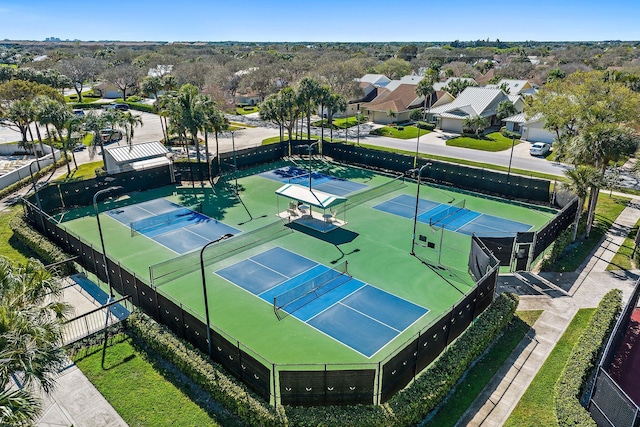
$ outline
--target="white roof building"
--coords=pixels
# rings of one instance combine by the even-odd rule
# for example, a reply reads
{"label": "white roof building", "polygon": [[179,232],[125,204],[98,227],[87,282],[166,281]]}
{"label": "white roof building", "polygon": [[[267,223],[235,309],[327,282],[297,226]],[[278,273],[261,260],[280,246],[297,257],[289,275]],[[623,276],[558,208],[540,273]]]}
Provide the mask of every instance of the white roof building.
{"label": "white roof building", "polygon": [[106,147],[104,148],[105,156],[105,168],[108,174],[114,174],[136,170],[141,170],[170,165],[169,152],[165,146],[160,142],[155,141],[130,145]]}

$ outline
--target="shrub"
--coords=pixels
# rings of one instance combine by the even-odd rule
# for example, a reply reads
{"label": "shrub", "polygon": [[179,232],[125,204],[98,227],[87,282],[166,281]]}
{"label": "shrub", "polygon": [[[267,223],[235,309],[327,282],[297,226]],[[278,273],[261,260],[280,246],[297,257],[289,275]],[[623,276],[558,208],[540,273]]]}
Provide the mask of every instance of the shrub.
{"label": "shrub", "polygon": [[143,103],[131,102],[130,103],[129,98],[125,103],[129,105],[131,109],[139,111],[151,113],[155,113],[156,109],[154,105],[144,104]]}
{"label": "shrub", "polygon": [[[10,220],[10,227],[17,239],[36,253],[39,258],[46,264],[52,264],[64,261],[69,258],[59,247],[50,241],[44,236],[32,228],[23,215],[18,215]],[[61,272],[63,275],[74,274],[73,266],[69,263],[65,263],[61,265]]]}
{"label": "shrub", "polygon": [[137,103],[141,101],[142,99],[141,97],[136,95],[132,95],[127,98],[127,102],[133,103]]}
{"label": "shrub", "polygon": [[596,365],[598,357],[606,341],[612,330],[621,311],[622,292],[616,289],[607,293],[603,298],[585,331],[576,344],[556,384],[555,389],[556,415],[559,426],[596,426],[595,422],[587,411],[580,403],[579,399]]}
{"label": "shrub", "polygon": [[510,131],[503,126],[500,130],[501,134],[505,137],[511,139],[519,139],[523,136],[520,133],[516,132]]}
{"label": "shrub", "polygon": [[415,125],[421,129],[432,131],[435,129],[435,124],[420,121]]}

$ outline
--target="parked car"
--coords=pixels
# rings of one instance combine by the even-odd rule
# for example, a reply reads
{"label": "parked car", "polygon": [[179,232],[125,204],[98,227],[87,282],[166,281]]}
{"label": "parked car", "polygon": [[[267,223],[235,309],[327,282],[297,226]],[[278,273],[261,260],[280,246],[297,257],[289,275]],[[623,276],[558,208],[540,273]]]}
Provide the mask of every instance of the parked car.
{"label": "parked car", "polygon": [[100,132],[100,136],[103,142],[104,143],[108,143],[115,142],[121,140],[123,136],[121,131],[116,129],[102,129]]}
{"label": "parked car", "polygon": [[113,109],[123,111],[129,111],[130,108],[128,104],[121,104],[117,103],[115,104],[110,104],[105,107],[105,109],[109,110]]}
{"label": "parked car", "polygon": [[82,151],[86,149],[86,146],[84,144],[80,143],[77,143],[73,149],[74,152],[78,152]]}
{"label": "parked car", "polygon": [[544,156],[548,154],[551,148],[551,145],[547,143],[541,142],[535,142],[530,148],[530,154],[534,156]]}
{"label": "parked car", "polygon": [[73,111],[74,115],[84,116],[85,114],[84,110],[80,109],[74,109]]}

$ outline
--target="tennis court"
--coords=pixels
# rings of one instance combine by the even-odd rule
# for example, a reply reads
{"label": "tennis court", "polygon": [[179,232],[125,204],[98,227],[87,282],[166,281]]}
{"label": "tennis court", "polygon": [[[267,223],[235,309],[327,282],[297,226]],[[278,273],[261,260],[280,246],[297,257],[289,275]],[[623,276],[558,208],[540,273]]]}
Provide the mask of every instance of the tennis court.
{"label": "tennis court", "polygon": [[[135,280],[147,282],[162,301],[174,301],[184,313],[203,321],[205,310],[199,248],[228,232],[235,236],[207,247],[204,257],[210,320],[213,330],[257,355],[278,366],[304,364],[374,365],[392,356],[398,347],[450,310],[474,285],[474,279],[467,273],[471,236],[444,230],[444,239],[436,238],[436,249],[420,248],[415,250],[437,252],[432,258],[442,261],[446,269],[430,269],[419,259],[410,255],[413,231],[412,219],[417,183],[373,171],[335,163],[315,162],[313,172],[328,176],[332,185],[362,189],[348,195],[347,226],[325,233],[284,223],[279,217],[276,192],[286,178],[273,179],[274,171],[305,171],[291,163],[279,162],[244,169],[238,178],[239,198],[234,192],[234,180],[228,175],[228,186],[219,181],[214,190],[206,186],[176,185],[102,198],[98,203],[107,258],[128,271],[122,277],[122,287]],[[465,198],[467,208],[477,212],[499,213],[507,218],[541,228],[554,214],[464,193],[422,185],[419,205],[421,213],[455,198]],[[333,290],[294,310],[311,294],[277,310],[281,320],[274,313],[273,299],[289,290],[284,284],[294,288],[329,270],[340,270],[343,261],[348,261],[348,280]],[[96,259],[101,243],[92,205],[66,212],[59,225],[94,249],[78,252]],[[402,196],[408,201],[398,210],[408,212],[403,216],[390,214],[371,207]],[[275,247],[281,248],[279,254],[261,255]],[[142,302],[149,301],[148,294],[133,295]],[[135,225],[147,217],[151,223]],[[328,302],[338,294],[340,302]],[[117,290],[121,279],[116,278],[114,284]],[[165,302],[153,301],[151,308]],[[352,290],[350,294],[339,294],[346,289]],[[182,316],[173,312],[169,319]],[[204,243],[199,236],[209,236]]]}
{"label": "tennis court", "polygon": [[153,200],[109,210],[106,214],[124,225],[130,227],[132,236],[143,235],[180,254],[199,249],[210,241],[215,240],[227,234],[235,235],[241,231],[214,219],[192,209],[200,210],[199,204],[191,209],[180,205],[163,198]]}
{"label": "tennis court", "polygon": [[429,310],[351,277],[348,273],[346,262],[335,268],[330,268],[281,247],[275,247],[217,271],[218,275],[274,306],[274,310],[279,317],[290,315],[360,353],[368,357],[372,356],[429,311]]}
{"label": "tennis court", "polygon": [[[356,182],[312,171],[311,174],[311,186],[313,189],[340,196],[345,196],[355,192],[360,191],[368,186],[365,184]],[[260,176],[284,183],[305,185],[309,185],[309,170],[300,168],[296,166],[288,166],[261,173]]]}
{"label": "tennis court", "polygon": [[[421,198],[417,202],[417,221],[467,235],[474,234],[485,237],[506,237],[515,236],[517,232],[529,231],[532,227],[531,225],[512,220],[470,210],[465,207],[465,199],[460,199],[451,203],[439,203]],[[413,220],[416,210],[416,198],[406,195],[400,195],[372,207],[378,210]]]}

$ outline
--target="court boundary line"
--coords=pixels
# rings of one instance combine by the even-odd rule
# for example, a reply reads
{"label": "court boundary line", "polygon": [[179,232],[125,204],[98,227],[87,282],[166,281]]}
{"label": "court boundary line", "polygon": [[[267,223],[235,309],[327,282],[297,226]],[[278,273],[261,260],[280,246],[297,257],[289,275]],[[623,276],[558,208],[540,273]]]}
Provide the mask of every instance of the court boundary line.
{"label": "court boundary line", "polygon": [[361,315],[379,323],[384,326],[388,327],[388,328],[397,332],[397,336],[398,335],[403,331],[401,331],[383,322],[378,319],[373,317],[342,302],[345,298],[342,299],[335,304],[333,305],[341,305]]}

